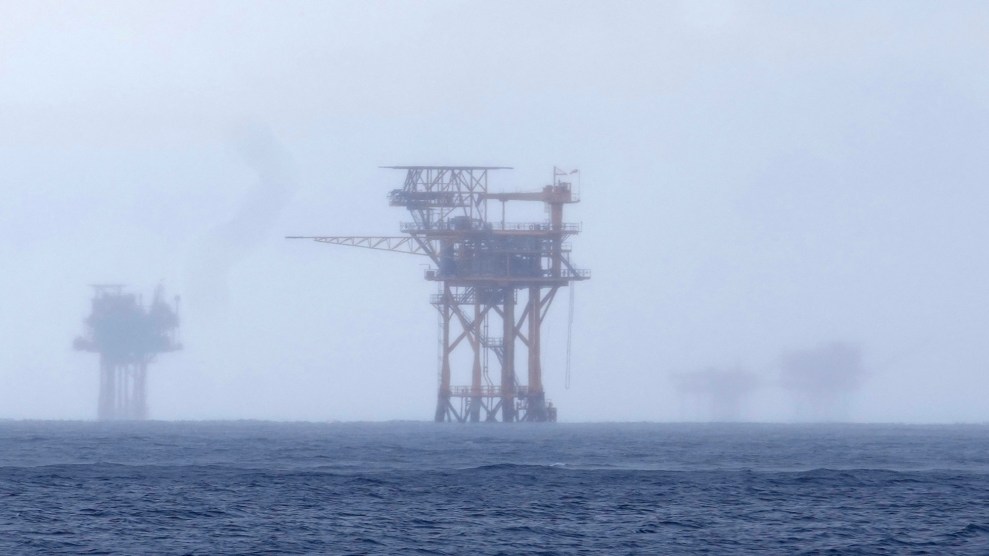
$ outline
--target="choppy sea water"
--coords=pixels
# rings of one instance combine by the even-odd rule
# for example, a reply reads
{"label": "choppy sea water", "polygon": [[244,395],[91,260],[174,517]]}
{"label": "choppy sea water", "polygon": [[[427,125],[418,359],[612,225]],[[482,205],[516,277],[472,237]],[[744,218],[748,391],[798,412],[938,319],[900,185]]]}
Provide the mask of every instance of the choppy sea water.
{"label": "choppy sea water", "polygon": [[428,423],[337,424],[284,424],[260,422],[163,423],[0,422],[0,554],[309,554],[423,553],[428,554],[744,554],[748,553],[989,554],[989,426],[587,424],[451,426]]}

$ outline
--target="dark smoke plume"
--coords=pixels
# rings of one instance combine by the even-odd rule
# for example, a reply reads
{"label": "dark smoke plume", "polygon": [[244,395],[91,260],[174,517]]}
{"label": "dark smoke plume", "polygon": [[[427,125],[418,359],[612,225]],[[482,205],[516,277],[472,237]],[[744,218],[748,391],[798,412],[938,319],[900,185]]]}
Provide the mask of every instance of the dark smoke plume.
{"label": "dark smoke plume", "polygon": [[241,261],[260,246],[270,236],[270,232],[279,215],[294,193],[297,186],[289,158],[270,130],[263,126],[248,126],[236,134],[235,145],[247,165],[256,172],[257,180],[246,192],[237,211],[228,219],[214,226],[203,238],[193,256],[188,276],[189,296],[195,308],[210,310],[223,309],[226,305],[228,294],[227,282],[230,271]]}

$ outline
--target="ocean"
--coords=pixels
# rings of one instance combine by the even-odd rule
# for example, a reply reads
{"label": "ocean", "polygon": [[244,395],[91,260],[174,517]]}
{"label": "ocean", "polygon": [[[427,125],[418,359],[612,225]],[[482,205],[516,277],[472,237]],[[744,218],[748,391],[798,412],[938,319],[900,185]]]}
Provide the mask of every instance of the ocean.
{"label": "ocean", "polygon": [[989,426],[706,424],[531,424],[440,425],[428,423],[135,422],[131,423],[0,421],[0,554],[863,554],[989,554]]}

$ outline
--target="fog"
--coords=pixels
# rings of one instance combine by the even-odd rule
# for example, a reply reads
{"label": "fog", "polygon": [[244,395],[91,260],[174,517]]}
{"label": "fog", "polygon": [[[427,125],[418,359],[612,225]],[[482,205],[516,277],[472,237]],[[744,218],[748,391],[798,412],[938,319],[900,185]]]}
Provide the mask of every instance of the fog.
{"label": "fog", "polygon": [[[565,217],[584,224],[571,259],[594,277],[576,285],[570,389],[566,389],[567,296],[559,295],[545,325],[544,384],[563,421],[712,419],[979,422],[989,421],[989,263],[985,246],[989,236],[989,4],[978,2],[435,2],[82,3],[8,2],[0,4],[0,251],[0,418],[94,419],[99,366],[93,354],[72,351],[95,283],[122,283],[148,299],[156,285],[181,298],[181,352],[161,355],[149,372],[149,410],[156,419],[430,420],[436,393],[436,316],[418,257],[283,239],[287,235],[395,235],[408,214],[385,199],[404,179],[390,164],[505,165],[515,169],[491,173],[491,190],[537,189],[550,181],[553,166],[580,170],[581,201]],[[687,396],[677,379],[701,369],[742,370],[744,390],[729,405],[686,411]],[[855,354],[844,375],[831,383],[795,360],[827,356],[828,345]]]}

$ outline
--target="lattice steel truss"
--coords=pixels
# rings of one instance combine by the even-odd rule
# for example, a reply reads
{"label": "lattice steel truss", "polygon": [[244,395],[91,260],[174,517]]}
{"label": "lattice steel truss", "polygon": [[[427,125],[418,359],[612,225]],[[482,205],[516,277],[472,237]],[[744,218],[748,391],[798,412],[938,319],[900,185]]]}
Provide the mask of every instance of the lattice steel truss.
{"label": "lattice steel truss", "polygon": [[[428,256],[434,265],[424,273],[427,280],[438,282],[439,292],[430,299],[440,314],[439,386],[435,420],[465,422],[492,421],[556,421],[556,408],[545,399],[540,353],[542,324],[559,288],[590,278],[590,271],[576,268],[570,263],[570,247],[566,240],[580,232],[580,225],[563,223],[563,206],[579,201],[565,173],[554,169],[554,182],[538,191],[519,193],[489,193],[488,172],[504,167],[430,166],[390,166],[406,172],[404,186],[389,193],[390,204],[408,209],[414,222],[401,224],[402,236],[325,236],[304,238],[326,243]],[[537,202],[545,204],[549,218],[543,222],[509,223],[504,219],[508,202]],[[516,368],[516,350],[520,345],[527,354],[525,381],[520,380]],[[488,203],[501,202],[501,221],[490,221]],[[492,354],[500,370],[496,379],[489,376],[489,364]],[[453,385],[453,377],[469,377],[469,385]],[[492,327],[502,336],[488,335]]]}

